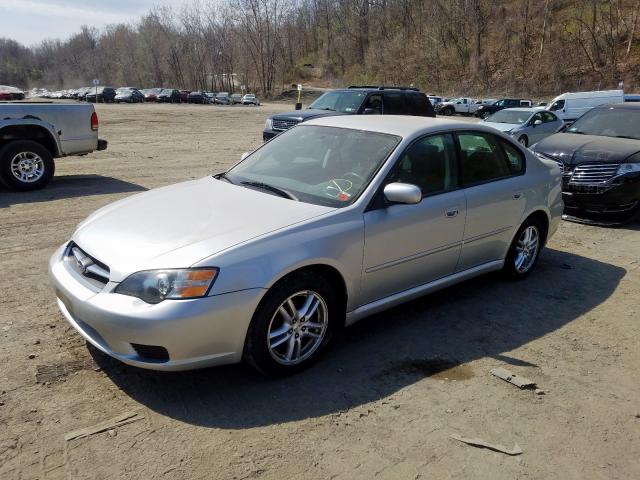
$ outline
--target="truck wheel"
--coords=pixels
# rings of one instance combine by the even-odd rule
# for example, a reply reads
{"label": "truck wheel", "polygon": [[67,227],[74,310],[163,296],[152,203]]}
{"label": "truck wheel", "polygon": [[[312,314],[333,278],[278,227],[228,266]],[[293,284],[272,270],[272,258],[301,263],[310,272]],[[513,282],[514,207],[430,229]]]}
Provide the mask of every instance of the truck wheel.
{"label": "truck wheel", "polygon": [[44,146],[36,142],[28,140],[21,140],[8,143],[0,151],[0,180],[9,188],[20,191],[26,191],[40,189],[47,185],[54,175],[55,167],[52,155]]}

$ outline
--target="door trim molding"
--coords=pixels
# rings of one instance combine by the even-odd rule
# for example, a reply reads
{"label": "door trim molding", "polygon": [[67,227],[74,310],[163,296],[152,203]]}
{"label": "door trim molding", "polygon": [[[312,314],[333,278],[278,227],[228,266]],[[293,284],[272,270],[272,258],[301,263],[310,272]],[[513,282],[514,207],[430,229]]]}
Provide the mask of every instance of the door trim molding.
{"label": "door trim molding", "polygon": [[371,267],[367,268],[364,273],[371,273],[402,264],[434,254],[442,252],[454,248],[459,247],[464,243],[461,241],[446,245],[429,250],[391,261]]}
{"label": "door trim molding", "polygon": [[459,272],[441,278],[433,281],[389,296],[369,303],[361,306],[351,312],[347,312],[345,324],[350,325],[366,317],[392,307],[427,294],[447,287],[465,280],[493,271],[502,269],[504,263],[504,259],[490,262]]}

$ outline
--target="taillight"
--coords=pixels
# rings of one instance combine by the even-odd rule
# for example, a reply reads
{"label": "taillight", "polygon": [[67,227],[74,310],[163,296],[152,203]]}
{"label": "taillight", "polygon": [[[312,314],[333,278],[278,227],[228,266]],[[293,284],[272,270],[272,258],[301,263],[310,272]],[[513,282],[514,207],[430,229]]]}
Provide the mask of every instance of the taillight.
{"label": "taillight", "polygon": [[99,126],[99,122],[98,117],[96,112],[93,112],[91,116],[91,130],[94,131],[98,131]]}

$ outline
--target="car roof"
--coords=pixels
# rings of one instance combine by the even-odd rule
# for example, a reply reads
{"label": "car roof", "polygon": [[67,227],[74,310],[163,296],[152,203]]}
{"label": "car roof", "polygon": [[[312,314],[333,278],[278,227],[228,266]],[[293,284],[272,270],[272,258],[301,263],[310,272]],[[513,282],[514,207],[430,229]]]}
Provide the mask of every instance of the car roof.
{"label": "car roof", "polygon": [[515,111],[520,112],[531,113],[538,112],[545,109],[538,107],[513,107],[515,108],[510,108],[502,110],[503,111]]}
{"label": "car roof", "polygon": [[602,104],[595,107],[594,108],[600,109],[607,108],[612,109],[610,108],[617,109],[640,109],[640,102],[626,102],[622,103],[614,103]]}
{"label": "car roof", "polygon": [[403,137],[409,137],[413,135],[445,130],[480,130],[495,133],[495,130],[476,123],[472,123],[455,120],[426,117],[393,115],[339,115],[321,117],[304,122],[300,125],[313,125],[352,129],[391,134]]}

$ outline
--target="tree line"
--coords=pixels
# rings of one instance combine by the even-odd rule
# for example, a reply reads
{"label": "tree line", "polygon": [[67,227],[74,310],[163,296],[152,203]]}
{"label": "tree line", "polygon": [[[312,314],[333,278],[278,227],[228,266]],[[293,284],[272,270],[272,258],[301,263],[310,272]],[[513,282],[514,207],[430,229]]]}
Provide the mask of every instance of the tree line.
{"label": "tree line", "polygon": [[245,83],[250,90],[269,96],[297,82],[311,82],[328,87],[349,84],[411,84],[430,92],[446,93],[546,95],[561,91],[595,88],[615,88],[624,80],[627,90],[635,88],[639,80],[640,51],[636,45],[640,0],[222,0],[214,2],[196,1],[179,10],[157,6],[133,23],[112,25],[100,30],[84,26],[67,40],[47,40],[30,49],[10,39],[0,39],[0,84],[55,89],[81,87],[98,77],[104,85],[224,90],[233,90]]}

